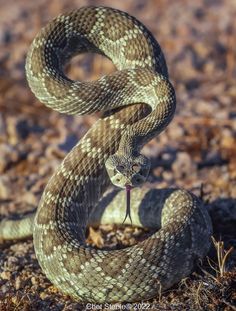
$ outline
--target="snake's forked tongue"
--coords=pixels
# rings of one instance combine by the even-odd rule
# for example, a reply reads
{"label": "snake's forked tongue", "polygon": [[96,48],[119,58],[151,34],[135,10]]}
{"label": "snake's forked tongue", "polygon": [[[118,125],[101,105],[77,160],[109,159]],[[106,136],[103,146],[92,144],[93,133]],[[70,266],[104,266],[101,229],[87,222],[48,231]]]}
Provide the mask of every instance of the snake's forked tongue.
{"label": "snake's forked tongue", "polygon": [[130,185],[126,185],[125,187],[126,191],[126,213],[125,218],[123,222],[123,225],[126,220],[128,216],[131,222],[132,225],[132,221],[130,211],[131,213],[130,204],[130,196],[132,187]]}

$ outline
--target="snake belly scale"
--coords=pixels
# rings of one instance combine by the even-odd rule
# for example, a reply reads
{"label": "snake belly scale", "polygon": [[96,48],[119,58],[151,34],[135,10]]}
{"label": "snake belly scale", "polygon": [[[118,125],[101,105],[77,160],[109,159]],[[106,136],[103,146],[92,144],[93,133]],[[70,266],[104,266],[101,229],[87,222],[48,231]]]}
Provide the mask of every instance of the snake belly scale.
{"label": "snake belly scale", "polygon": [[[42,196],[34,221],[33,237],[36,256],[43,271],[58,289],[80,301],[101,303],[108,302],[136,301],[151,298],[161,290],[167,289],[190,273],[196,259],[204,256],[207,252],[210,244],[211,226],[208,215],[199,199],[187,191],[178,189],[169,193],[163,202],[160,230],[142,242],[130,247],[118,250],[102,250],[93,248],[85,244],[85,232],[90,214],[111,182],[105,163],[114,155],[126,163],[119,166],[132,165],[132,161],[139,161],[141,147],[159,133],[169,124],[174,114],[176,101],[174,89],[168,79],[168,72],[164,56],[159,45],[149,31],[133,17],[116,9],[101,7],[85,7],[57,17],[38,33],[33,42],[27,55],[26,68],[27,79],[31,89],[38,99],[53,109],[68,114],[89,114],[101,110],[103,114],[76,146],[70,151],[49,181]],[[63,72],[64,65],[75,54],[94,51],[110,58],[117,68],[115,73],[102,77],[98,81],[83,82],[70,80]],[[139,177],[129,182],[137,184],[143,176],[141,171]],[[145,166],[140,159],[139,167]],[[126,181],[130,178],[127,172]]]}

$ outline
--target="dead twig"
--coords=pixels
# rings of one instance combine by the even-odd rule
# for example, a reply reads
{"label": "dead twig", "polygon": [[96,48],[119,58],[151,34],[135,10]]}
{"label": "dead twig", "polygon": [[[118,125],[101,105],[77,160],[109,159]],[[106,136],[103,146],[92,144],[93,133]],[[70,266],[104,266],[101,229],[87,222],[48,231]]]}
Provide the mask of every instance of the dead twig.
{"label": "dead twig", "polygon": [[222,277],[224,276],[227,269],[226,268],[226,262],[229,256],[232,252],[233,251],[233,247],[232,247],[227,250],[224,249],[224,242],[222,241],[216,241],[214,237],[212,237],[212,240],[215,248],[217,252],[218,269],[213,269],[216,271],[217,277]]}

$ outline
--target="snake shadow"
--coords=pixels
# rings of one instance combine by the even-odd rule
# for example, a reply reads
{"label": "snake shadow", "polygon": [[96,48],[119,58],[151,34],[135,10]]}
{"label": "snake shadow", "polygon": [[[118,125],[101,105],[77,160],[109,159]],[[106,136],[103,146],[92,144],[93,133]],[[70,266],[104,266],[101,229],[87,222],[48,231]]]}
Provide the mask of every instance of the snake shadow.
{"label": "snake shadow", "polygon": [[[228,249],[233,246],[234,250],[231,255],[231,259],[235,262],[236,258],[236,199],[232,198],[218,198],[211,202],[203,202],[203,203],[209,214],[213,225],[213,236],[218,241],[223,241],[225,249]],[[166,200],[177,188],[159,189],[151,188],[146,191],[139,204],[136,211],[139,222],[143,227],[151,230],[151,231],[160,229],[161,225],[161,213]],[[116,209],[121,209],[121,213],[124,218],[125,212],[125,206],[123,206],[125,201],[120,199],[122,192],[120,189],[114,189],[102,198],[90,217],[90,222],[98,224],[100,223],[106,210],[109,210],[109,205],[115,200],[117,203]],[[209,252],[209,257],[215,258],[216,254],[216,250],[212,242],[212,246]],[[113,213],[112,209],[110,213]],[[134,220],[134,224],[136,224]]]}

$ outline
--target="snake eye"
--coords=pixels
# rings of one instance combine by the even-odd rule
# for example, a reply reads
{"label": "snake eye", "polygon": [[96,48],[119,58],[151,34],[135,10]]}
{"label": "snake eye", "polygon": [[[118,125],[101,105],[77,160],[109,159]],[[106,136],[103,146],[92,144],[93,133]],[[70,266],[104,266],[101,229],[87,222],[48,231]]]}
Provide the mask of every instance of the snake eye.
{"label": "snake eye", "polygon": [[132,168],[135,172],[139,172],[140,168],[141,167],[137,164],[134,164],[132,167]]}

